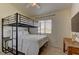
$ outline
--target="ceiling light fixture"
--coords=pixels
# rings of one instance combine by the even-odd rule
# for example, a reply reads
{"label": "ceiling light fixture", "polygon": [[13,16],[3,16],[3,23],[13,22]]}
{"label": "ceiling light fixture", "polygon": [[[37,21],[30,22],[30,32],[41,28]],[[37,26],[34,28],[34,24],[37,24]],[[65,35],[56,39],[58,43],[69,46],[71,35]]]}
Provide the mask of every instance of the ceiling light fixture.
{"label": "ceiling light fixture", "polygon": [[31,7],[40,8],[40,5],[37,3],[31,3],[26,6],[27,8]]}

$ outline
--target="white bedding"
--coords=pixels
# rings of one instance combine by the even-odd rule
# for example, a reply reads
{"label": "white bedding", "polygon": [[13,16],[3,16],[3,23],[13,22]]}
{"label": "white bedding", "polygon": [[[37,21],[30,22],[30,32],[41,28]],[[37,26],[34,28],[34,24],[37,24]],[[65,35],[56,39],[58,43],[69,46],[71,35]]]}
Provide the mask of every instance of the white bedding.
{"label": "white bedding", "polygon": [[[19,35],[18,38],[18,50],[26,54],[27,55],[37,55],[39,51],[40,47],[41,47],[49,40],[45,38],[48,36],[44,35],[39,35],[35,34],[37,35],[33,34],[34,35],[30,34],[24,34],[23,36]],[[11,45],[11,41],[10,40],[8,44],[9,46],[9,47],[13,46]],[[16,46],[15,44],[15,40],[12,41],[14,42],[13,45]],[[13,47],[14,49],[16,48],[14,47]]]}

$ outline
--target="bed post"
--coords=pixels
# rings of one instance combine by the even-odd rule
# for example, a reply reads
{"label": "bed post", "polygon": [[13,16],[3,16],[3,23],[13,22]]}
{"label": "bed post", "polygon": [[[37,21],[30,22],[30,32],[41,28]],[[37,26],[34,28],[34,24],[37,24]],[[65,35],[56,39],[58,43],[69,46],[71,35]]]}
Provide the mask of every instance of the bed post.
{"label": "bed post", "polygon": [[12,53],[13,51],[13,25],[12,27]]}
{"label": "bed post", "polygon": [[16,13],[16,55],[18,55],[18,13]]}
{"label": "bed post", "polygon": [[3,24],[4,20],[3,22],[4,19],[2,19],[2,53],[4,51],[3,48]]}

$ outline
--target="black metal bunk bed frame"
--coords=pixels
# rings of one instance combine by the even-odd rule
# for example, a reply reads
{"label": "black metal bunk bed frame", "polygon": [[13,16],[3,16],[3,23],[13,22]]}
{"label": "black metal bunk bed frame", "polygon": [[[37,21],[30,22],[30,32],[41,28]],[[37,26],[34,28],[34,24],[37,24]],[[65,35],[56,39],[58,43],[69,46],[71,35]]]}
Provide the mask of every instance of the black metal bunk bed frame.
{"label": "black metal bunk bed frame", "polygon": [[[34,20],[32,20],[29,18],[23,15],[20,14],[18,13],[14,14],[13,18],[12,15],[4,18],[2,18],[2,52],[7,53],[7,52],[11,52],[12,54],[18,55],[20,53],[25,54],[19,51],[18,51],[18,27],[27,27],[28,28],[28,31],[30,33],[30,28],[37,28],[37,26],[34,26]],[[12,27],[12,39],[7,39],[4,37],[4,26],[9,26]],[[15,47],[16,49],[15,49],[15,52],[13,52],[14,49],[13,49],[13,39],[14,39],[13,37],[13,27],[16,27],[16,38],[15,38],[16,39],[16,47]],[[8,48],[6,48],[6,43],[7,41],[12,40],[12,48],[11,49],[9,47]],[[26,24],[24,23],[26,20],[28,20],[28,19],[31,20],[33,23],[32,25],[28,24],[28,22]],[[13,23],[11,23],[11,20],[14,20],[14,22]],[[5,22],[5,21],[7,21]],[[25,21],[23,22],[23,21]],[[4,41],[6,41],[4,42]],[[25,20],[24,20],[25,19]],[[6,39],[6,40],[5,39]],[[4,43],[5,43],[5,44]],[[4,46],[5,45],[5,46]]]}

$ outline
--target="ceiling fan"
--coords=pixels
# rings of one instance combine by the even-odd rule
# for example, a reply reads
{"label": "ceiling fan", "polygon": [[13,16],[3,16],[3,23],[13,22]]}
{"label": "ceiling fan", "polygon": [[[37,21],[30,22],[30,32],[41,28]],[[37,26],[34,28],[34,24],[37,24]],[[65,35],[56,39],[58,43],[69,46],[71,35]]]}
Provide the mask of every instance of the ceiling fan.
{"label": "ceiling fan", "polygon": [[31,7],[34,8],[40,8],[40,5],[37,3],[30,3],[25,7],[29,8]]}

